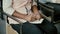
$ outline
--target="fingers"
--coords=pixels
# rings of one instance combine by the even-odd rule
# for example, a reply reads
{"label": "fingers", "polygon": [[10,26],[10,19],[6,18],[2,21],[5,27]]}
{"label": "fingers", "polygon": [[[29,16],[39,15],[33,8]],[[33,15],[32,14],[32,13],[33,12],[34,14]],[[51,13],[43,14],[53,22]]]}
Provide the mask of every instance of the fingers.
{"label": "fingers", "polygon": [[29,14],[30,18],[29,16],[30,20],[28,21],[32,22],[36,20],[34,16],[33,15],[32,13],[30,16]]}
{"label": "fingers", "polygon": [[36,19],[39,20],[41,18],[40,15],[36,15]]}
{"label": "fingers", "polygon": [[32,22],[36,20],[33,16],[31,19],[31,23]]}
{"label": "fingers", "polygon": [[26,19],[30,22],[32,22],[36,20],[36,18],[34,14],[32,13],[30,14],[28,14],[27,18],[29,19]]}
{"label": "fingers", "polygon": [[29,13],[26,18],[27,21],[32,22],[36,20],[40,20],[41,19],[41,15],[39,14]]}

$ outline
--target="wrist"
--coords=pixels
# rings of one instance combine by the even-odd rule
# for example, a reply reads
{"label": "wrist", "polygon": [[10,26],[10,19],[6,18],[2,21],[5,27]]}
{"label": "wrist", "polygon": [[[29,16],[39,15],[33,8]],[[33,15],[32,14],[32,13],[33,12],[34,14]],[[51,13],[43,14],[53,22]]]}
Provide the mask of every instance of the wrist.
{"label": "wrist", "polygon": [[28,15],[25,15],[23,19],[26,20],[28,19]]}
{"label": "wrist", "polygon": [[24,15],[20,15],[21,20],[22,19],[26,19],[24,18],[28,15],[25,14]]}
{"label": "wrist", "polygon": [[34,14],[38,14],[40,12],[33,12]]}

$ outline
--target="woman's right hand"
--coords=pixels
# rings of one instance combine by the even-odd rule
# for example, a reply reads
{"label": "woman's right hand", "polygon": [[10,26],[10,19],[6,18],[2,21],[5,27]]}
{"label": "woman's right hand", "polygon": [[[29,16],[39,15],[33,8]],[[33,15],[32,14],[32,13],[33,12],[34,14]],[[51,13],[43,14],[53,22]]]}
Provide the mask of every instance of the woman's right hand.
{"label": "woman's right hand", "polygon": [[34,17],[33,13],[28,14],[26,17],[25,15],[25,20],[30,21],[28,22],[32,22],[36,20]]}

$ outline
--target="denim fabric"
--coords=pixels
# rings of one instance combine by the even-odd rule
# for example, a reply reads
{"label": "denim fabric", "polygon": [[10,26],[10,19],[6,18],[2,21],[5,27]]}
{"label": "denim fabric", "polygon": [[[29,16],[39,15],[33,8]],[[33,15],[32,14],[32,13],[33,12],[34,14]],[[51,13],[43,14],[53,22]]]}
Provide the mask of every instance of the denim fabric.
{"label": "denim fabric", "polygon": [[[26,22],[26,23],[23,24],[23,29],[22,27],[23,32],[22,30],[23,34],[43,34],[42,30],[41,30],[34,25]],[[11,24],[12,28],[15,30],[20,34],[20,25],[18,24]]]}

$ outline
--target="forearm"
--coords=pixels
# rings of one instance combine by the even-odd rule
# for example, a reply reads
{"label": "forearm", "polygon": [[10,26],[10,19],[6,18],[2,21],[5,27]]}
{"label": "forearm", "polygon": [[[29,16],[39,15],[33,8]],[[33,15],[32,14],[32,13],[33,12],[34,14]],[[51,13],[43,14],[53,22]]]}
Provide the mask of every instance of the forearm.
{"label": "forearm", "polygon": [[32,14],[28,15],[26,14],[22,14],[16,11],[11,15],[20,19],[23,19],[29,21],[35,21],[33,20],[32,19]]}
{"label": "forearm", "polygon": [[37,6],[35,4],[32,9],[33,13],[39,13],[38,10]]}
{"label": "forearm", "polygon": [[15,18],[16,17],[22,19],[26,19],[24,18],[28,15],[25,14],[22,14],[16,11],[12,14]]}

